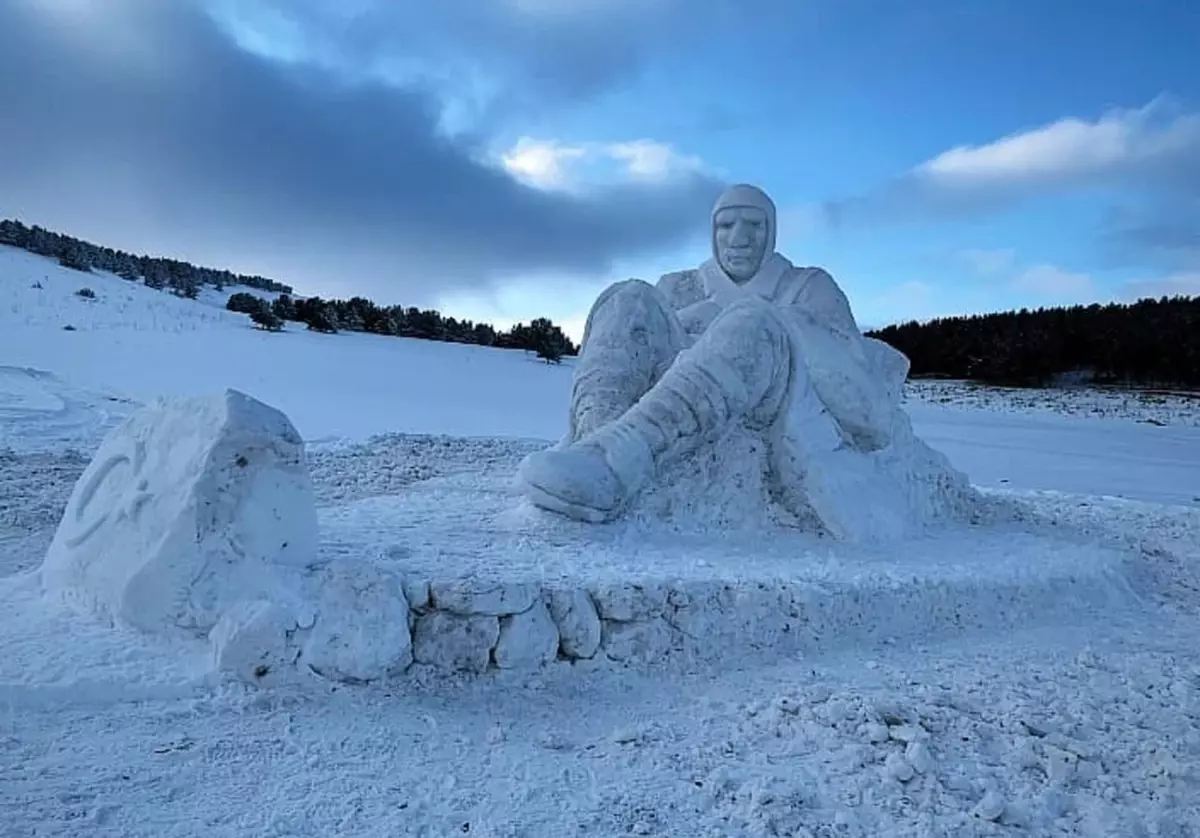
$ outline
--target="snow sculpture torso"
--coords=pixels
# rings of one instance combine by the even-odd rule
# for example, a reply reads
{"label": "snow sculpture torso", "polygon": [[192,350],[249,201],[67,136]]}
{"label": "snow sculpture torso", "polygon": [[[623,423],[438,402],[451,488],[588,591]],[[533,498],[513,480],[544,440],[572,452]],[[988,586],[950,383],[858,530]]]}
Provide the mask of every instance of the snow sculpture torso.
{"label": "snow sculpture torso", "polygon": [[827,271],[813,267],[798,268],[778,253],[772,253],[757,274],[745,285],[736,284],[725,275],[715,260],[706,261],[699,269],[668,274],[659,279],[658,287],[678,314],[690,339],[696,339],[716,315],[738,300],[757,297],[777,306],[793,331],[813,389],[859,446],[869,450],[883,447],[890,439],[892,413],[898,407],[909,366],[907,357],[883,342],[861,335],[846,298]]}
{"label": "snow sculpture torso", "polygon": [[975,498],[965,478],[942,457],[915,438],[900,403],[909,362],[901,353],[860,333],[847,300],[830,275],[820,268],[799,268],[775,251],[776,215],[772,201],[758,188],[741,184],[726,191],[713,209],[712,223],[713,257],[695,270],[666,274],[655,287],[635,279],[613,285],[599,296],[589,315],[574,381],[568,434],[560,445],[527,458],[518,475],[527,495],[536,506],[586,521],[607,521],[619,516],[663,468],[695,456],[705,446],[719,446],[734,428],[747,429],[765,442],[763,503],[778,506],[786,521],[850,540],[875,540],[905,536],[932,519],[963,514]]}

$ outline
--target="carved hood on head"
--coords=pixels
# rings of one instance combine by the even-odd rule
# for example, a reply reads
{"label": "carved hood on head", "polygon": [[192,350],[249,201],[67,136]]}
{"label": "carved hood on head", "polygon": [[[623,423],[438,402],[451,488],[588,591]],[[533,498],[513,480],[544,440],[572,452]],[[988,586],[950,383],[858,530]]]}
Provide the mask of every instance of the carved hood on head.
{"label": "carved hood on head", "polygon": [[[779,283],[784,274],[793,267],[791,262],[776,252],[777,230],[777,212],[774,202],[758,187],[747,184],[736,184],[725,190],[713,207],[710,225],[711,258],[700,267],[700,274],[707,297],[724,307],[736,300],[749,295],[773,300],[778,292]],[[767,220],[767,231],[763,261],[754,277],[742,284],[735,283],[721,267],[717,252],[715,223],[717,214],[723,209],[753,207],[764,212]]]}
{"label": "carved hood on head", "polygon": [[716,257],[715,223],[717,214],[723,209],[749,207],[759,209],[765,213],[767,220],[767,236],[764,257],[764,264],[776,248],[777,234],[777,211],[774,203],[766,193],[758,187],[748,184],[736,184],[726,189],[717,200],[712,211],[710,221],[710,239],[713,256]]}

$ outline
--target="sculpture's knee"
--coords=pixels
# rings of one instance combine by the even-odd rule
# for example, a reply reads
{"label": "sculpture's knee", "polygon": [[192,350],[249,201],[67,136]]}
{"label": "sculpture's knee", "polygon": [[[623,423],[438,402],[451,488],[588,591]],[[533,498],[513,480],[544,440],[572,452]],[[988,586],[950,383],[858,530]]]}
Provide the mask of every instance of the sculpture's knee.
{"label": "sculpture's knee", "polygon": [[664,341],[675,347],[680,341],[679,328],[667,299],[657,287],[640,279],[630,279],[612,284],[601,293],[593,305],[586,322],[583,343],[586,347],[592,338],[598,338],[603,335],[620,343],[653,344]]}
{"label": "sculpture's knee", "polygon": [[737,301],[727,306],[709,327],[709,331],[714,332],[714,336],[726,340],[765,339],[773,341],[783,339],[786,333],[786,327],[777,310],[771,303],[756,297],[748,297]]}
{"label": "sculpture's knee", "polygon": [[705,365],[722,371],[717,376],[728,383],[737,381],[747,394],[747,409],[755,409],[766,401],[778,401],[771,396],[785,389],[792,367],[791,345],[786,327],[777,309],[764,300],[755,298],[740,300],[726,307],[705,333],[692,352],[693,356],[703,360]]}
{"label": "sculpture's knee", "polygon": [[636,278],[632,278],[621,281],[615,282],[609,287],[617,292],[625,294],[649,294],[653,296],[657,295],[658,291],[655,285],[644,280]]}
{"label": "sculpture's knee", "polygon": [[592,307],[593,311],[614,303],[635,303],[643,306],[666,305],[666,301],[662,294],[655,286],[640,279],[628,279],[611,284],[598,296]]}
{"label": "sculpture's knee", "polygon": [[741,298],[726,306],[722,313],[722,318],[732,318],[745,319],[769,317],[775,315],[775,307],[769,302],[757,296],[748,296]]}

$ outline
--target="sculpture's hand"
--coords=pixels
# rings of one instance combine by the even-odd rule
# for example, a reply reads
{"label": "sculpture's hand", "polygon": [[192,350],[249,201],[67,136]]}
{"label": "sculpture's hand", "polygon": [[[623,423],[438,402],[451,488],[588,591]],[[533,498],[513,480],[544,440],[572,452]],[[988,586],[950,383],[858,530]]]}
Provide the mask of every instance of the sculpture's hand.
{"label": "sculpture's hand", "polygon": [[695,336],[703,333],[721,312],[721,307],[716,303],[710,300],[704,300],[687,306],[678,312],[679,319],[688,335]]}

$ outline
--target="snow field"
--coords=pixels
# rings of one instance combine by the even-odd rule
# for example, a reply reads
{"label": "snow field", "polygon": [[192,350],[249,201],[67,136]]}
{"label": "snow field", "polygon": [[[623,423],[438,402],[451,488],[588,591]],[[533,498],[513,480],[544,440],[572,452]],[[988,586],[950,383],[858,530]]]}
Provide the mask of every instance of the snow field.
{"label": "snow field", "polygon": [[129,836],[206,835],[534,836],[555,834],[693,836],[887,836],[1087,836],[1186,835],[1200,813],[1194,789],[1200,766],[1200,670],[1176,646],[1187,621],[1143,626],[1121,622],[1082,630],[1024,631],[960,642],[824,655],[815,660],[661,678],[630,672],[572,673],[570,678],[417,686],[401,697],[330,685],[318,700],[307,691],[212,688],[195,694],[7,706],[0,763],[6,780],[0,795],[0,822],[31,827],[15,834]]}
{"label": "snow field", "polygon": [[1124,390],[1116,388],[1068,387],[1054,389],[1024,388],[1002,388],[957,381],[925,379],[908,381],[905,393],[910,404],[927,404],[1022,415],[1037,414],[1054,414],[1074,417],[1129,420],[1145,424],[1166,425],[1200,426],[1200,393]]}
{"label": "snow field", "polygon": [[[926,587],[980,573],[975,601],[984,619],[975,626],[905,614],[910,632],[893,639],[869,623],[850,623],[850,635],[759,651],[742,634],[740,651],[713,665],[680,647],[669,671],[606,662],[551,662],[534,677],[490,664],[488,673],[456,676],[416,664],[405,677],[360,688],[314,678],[257,689],[214,677],[210,646],[149,637],[48,606],[21,574],[39,563],[73,487],[104,432],[130,406],[95,393],[146,401],[160,395],[197,395],[236,386],[287,411],[306,438],[322,530],[322,557],[402,575],[400,589],[418,602],[424,578],[452,585],[451,560],[493,579],[512,569],[543,592],[571,579],[592,586],[721,579],[709,562],[724,546],[623,553],[619,530],[588,560],[571,531],[519,511],[488,519],[485,512],[508,501],[500,479],[534,444],[559,435],[570,372],[508,353],[364,336],[259,335],[222,311],[209,331],[172,328],[172,319],[199,316],[206,306],[128,285],[150,305],[170,307],[158,333],[132,326],[139,309],[131,304],[105,341],[61,331],[62,315],[82,283],[95,288],[98,332],[110,279],[80,276],[38,259],[61,292],[17,324],[0,303],[0,363],[58,373],[59,378],[4,371],[0,384],[0,576],[0,603],[0,832],[23,836],[428,836],[799,836],[805,838],[930,838],[934,836],[1188,836],[1200,825],[1200,506],[1200,442],[1183,414],[1167,429],[1123,419],[1073,418],[1006,408],[1006,391],[970,408],[909,403],[918,432],[947,454],[1007,510],[1015,498],[1028,517],[1005,524],[1014,540],[982,546],[950,531],[908,547],[905,555],[830,555],[822,545],[764,545],[768,558],[812,567],[796,584],[819,586],[849,579],[885,588],[908,557]],[[1007,579],[1021,586],[1015,607],[988,602],[987,584]],[[736,567],[748,593],[777,567]],[[408,497],[425,516],[394,520],[396,497]],[[29,289],[0,269],[5,303]],[[371,434],[397,430],[484,438]],[[1042,566],[1060,587],[1036,588]],[[518,523],[532,530],[528,544],[512,538]],[[449,505],[469,494],[475,506],[458,512]],[[646,565],[655,560],[673,569],[655,576]]]}

